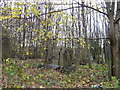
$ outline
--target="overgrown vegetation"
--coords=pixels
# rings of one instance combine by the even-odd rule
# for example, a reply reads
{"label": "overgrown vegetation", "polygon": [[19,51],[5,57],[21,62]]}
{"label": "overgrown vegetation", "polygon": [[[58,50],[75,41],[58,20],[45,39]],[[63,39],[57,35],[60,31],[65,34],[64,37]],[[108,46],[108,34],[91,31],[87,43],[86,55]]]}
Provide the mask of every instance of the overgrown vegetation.
{"label": "overgrown vegetation", "polygon": [[120,84],[120,80],[118,79],[120,76],[120,41],[119,29],[120,23],[120,1],[118,0],[107,2],[103,0],[101,2],[97,1],[93,2],[88,0],[90,2],[84,2],[81,0],[69,0],[69,4],[64,0],[60,3],[56,0],[53,2],[50,0],[44,0],[36,2],[26,2],[26,0],[22,2],[7,2],[2,0],[0,3],[1,8],[0,23],[2,31],[2,37],[0,41],[1,46],[0,51],[2,49],[1,53],[2,53],[3,83],[2,87],[9,88],[23,88],[27,87],[34,88],[34,87],[41,88],[41,87],[48,88],[55,87],[59,88],[64,87],[95,88],[109,88],[115,87],[113,88],[118,88]]}
{"label": "overgrown vegetation", "polygon": [[118,81],[115,77],[111,77],[113,78],[113,81],[109,81],[107,75],[107,67],[104,65],[94,63],[93,65],[93,69],[90,69],[88,65],[80,65],[76,67],[76,71],[72,72],[68,73],[70,74],[65,73],[61,73],[60,71],[49,69],[51,70],[46,69],[42,67],[43,68],[37,68],[38,61],[39,62],[41,62],[41,60],[26,60],[28,61],[10,59],[6,59],[6,63],[5,64],[3,60],[3,64],[2,66],[3,70],[3,75],[2,79],[3,82],[2,87],[5,88],[77,88],[75,87],[84,88],[98,88],[95,86],[99,86],[102,88],[118,88]]}

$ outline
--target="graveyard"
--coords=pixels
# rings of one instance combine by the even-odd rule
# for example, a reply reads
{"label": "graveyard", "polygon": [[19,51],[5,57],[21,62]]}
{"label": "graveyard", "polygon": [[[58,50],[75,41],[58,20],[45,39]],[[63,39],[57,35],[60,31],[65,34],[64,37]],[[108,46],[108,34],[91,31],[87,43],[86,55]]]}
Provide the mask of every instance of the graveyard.
{"label": "graveyard", "polygon": [[[95,69],[90,69],[88,65],[78,65],[75,69],[71,68],[70,70],[68,69],[61,71],[57,66],[55,67],[53,65],[53,68],[48,65],[47,67],[47,64],[45,68],[45,66],[38,67],[38,63],[40,66],[40,60],[22,60],[18,60],[8,59],[6,62],[6,64],[3,64],[3,83],[2,87],[7,88],[107,88],[117,88],[118,86],[117,78],[113,77],[113,81],[108,81],[106,73],[107,73],[107,69],[106,66],[98,64],[94,64],[93,67]],[[41,65],[43,65],[42,62]],[[56,68],[57,67],[57,70]]]}
{"label": "graveyard", "polygon": [[105,0],[100,1],[98,0],[40,0],[5,0],[0,0],[0,8],[1,12],[0,19],[0,65],[1,74],[0,77],[1,81],[0,88],[6,89],[7,88],[25,88],[72,88],[81,88],[85,89],[92,88],[100,89],[109,88],[113,88],[117,89],[120,88],[120,0],[113,0],[109,1]]}

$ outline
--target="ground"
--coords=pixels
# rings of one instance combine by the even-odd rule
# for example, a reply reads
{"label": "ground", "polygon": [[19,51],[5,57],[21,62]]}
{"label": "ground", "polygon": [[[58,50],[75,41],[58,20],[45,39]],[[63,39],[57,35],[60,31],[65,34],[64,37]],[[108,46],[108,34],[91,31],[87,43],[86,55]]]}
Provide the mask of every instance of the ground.
{"label": "ground", "polygon": [[37,65],[41,63],[42,65],[42,61],[40,59],[28,60],[9,59],[6,59],[4,63],[3,61],[2,68],[2,83],[3,81],[2,87],[5,88],[95,88],[99,87],[104,88],[112,88],[112,87],[116,88],[120,87],[118,85],[118,80],[114,77],[112,77],[113,81],[109,81],[107,77],[107,66],[105,65],[93,63],[93,65],[92,63],[93,69],[90,69],[88,65],[77,65],[75,71],[72,71],[68,74],[64,72],[65,73],[62,73],[58,70],[47,70],[44,68],[37,68]]}

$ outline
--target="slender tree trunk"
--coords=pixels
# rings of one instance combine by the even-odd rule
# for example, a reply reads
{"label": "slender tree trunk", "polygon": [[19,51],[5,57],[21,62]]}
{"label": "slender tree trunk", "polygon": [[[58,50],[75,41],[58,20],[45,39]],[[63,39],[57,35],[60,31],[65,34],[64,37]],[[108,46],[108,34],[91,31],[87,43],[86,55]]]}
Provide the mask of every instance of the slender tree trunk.
{"label": "slender tree trunk", "polygon": [[119,48],[118,41],[118,31],[119,27],[118,29],[118,24],[114,24],[114,18],[112,14],[110,17],[110,25],[109,34],[111,46],[112,54],[111,52],[112,56],[112,63],[111,61],[112,67],[112,76],[114,76],[119,77],[120,73],[119,72],[119,66],[120,64],[118,58],[119,60],[118,55],[119,57],[119,51],[118,46]]}

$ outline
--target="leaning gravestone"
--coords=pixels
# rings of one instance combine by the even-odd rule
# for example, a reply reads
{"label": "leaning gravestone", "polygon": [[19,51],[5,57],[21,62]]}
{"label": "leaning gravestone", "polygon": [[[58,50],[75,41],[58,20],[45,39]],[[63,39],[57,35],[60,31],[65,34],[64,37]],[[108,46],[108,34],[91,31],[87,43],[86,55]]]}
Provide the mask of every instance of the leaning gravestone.
{"label": "leaning gravestone", "polygon": [[2,59],[5,59],[10,57],[10,44],[9,46],[10,42],[9,39],[5,37],[6,38],[2,38]]}
{"label": "leaning gravestone", "polygon": [[5,59],[10,57],[10,40],[8,35],[6,31],[3,31],[2,34],[2,59]]}

